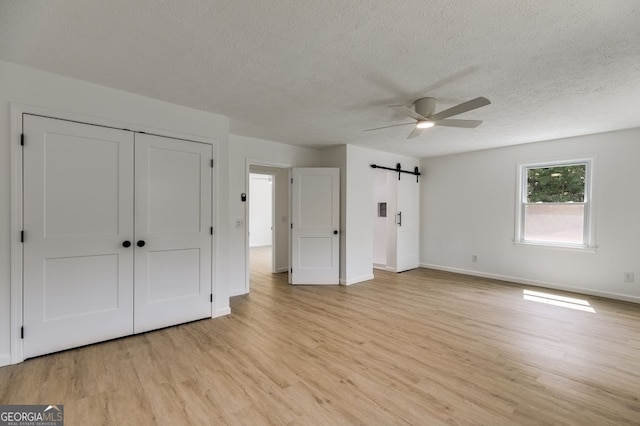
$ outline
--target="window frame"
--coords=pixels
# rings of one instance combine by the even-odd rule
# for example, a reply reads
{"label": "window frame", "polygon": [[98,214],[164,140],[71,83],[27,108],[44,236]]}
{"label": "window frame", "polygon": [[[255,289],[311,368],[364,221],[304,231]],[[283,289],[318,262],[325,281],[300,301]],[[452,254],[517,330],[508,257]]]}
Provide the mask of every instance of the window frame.
{"label": "window frame", "polygon": [[[593,169],[593,158],[573,158],[561,160],[518,163],[517,168],[517,184],[516,207],[515,234],[514,243],[517,244],[561,248],[595,251],[594,231],[593,226],[593,197],[592,193]],[[575,204],[584,204],[583,243],[576,243],[551,241],[531,240],[524,240],[526,219],[525,221],[526,206],[532,204],[538,204],[527,202],[528,176],[528,170],[532,169],[558,167],[576,166],[577,165],[585,165],[585,181],[584,202]],[[565,204],[563,203],[543,203],[546,204]]]}

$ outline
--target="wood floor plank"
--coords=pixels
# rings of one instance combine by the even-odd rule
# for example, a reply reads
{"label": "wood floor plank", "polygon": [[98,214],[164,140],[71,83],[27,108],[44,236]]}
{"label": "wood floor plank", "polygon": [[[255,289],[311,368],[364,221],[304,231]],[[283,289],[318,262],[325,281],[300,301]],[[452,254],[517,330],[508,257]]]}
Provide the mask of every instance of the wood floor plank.
{"label": "wood floor plank", "polygon": [[524,300],[522,286],[493,280],[423,269],[396,274],[376,270],[374,280],[350,286],[289,286],[285,274],[271,274],[269,249],[252,249],[251,294],[231,298],[232,313],[226,317],[204,320],[27,360],[20,364],[0,368],[0,404],[64,404],[68,424],[218,424],[241,425],[273,424],[292,425],[326,424],[533,425],[640,425],[640,305],[536,288],[527,289],[584,300],[596,311],[592,313]]}

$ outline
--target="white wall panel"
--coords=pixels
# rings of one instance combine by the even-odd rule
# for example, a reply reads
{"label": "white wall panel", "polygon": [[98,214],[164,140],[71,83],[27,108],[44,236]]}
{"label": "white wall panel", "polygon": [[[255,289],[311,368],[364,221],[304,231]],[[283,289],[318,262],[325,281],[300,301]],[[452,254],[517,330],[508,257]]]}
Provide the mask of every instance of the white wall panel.
{"label": "white wall panel", "polygon": [[[640,283],[623,283],[624,272],[638,272],[640,255],[638,240],[640,233],[640,180],[637,176],[638,160],[640,156],[640,128],[621,131],[529,144],[506,148],[432,158],[423,160],[422,166],[426,173],[422,189],[421,263],[426,266],[501,278],[640,302]],[[595,252],[534,246],[514,245],[516,181],[517,163],[569,159],[573,158],[593,158],[593,209],[595,225]],[[475,264],[470,257],[475,254],[479,261]]]}

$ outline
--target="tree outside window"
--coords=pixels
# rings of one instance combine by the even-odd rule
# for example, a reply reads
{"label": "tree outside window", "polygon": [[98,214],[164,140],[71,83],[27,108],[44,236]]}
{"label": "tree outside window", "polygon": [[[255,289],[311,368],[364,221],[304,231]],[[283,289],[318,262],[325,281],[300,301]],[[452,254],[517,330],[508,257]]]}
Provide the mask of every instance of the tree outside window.
{"label": "tree outside window", "polygon": [[527,169],[527,200],[529,203],[546,202],[559,202],[563,203],[572,202],[585,202],[585,188],[586,164],[579,164],[577,165],[537,168],[531,168]]}

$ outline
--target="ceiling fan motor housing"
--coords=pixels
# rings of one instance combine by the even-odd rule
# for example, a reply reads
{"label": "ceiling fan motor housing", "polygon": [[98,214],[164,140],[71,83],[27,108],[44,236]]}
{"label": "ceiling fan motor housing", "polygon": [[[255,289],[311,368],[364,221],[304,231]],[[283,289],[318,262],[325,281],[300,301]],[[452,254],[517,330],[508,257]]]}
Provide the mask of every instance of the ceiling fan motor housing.
{"label": "ceiling fan motor housing", "polygon": [[427,118],[435,112],[436,99],[431,97],[427,97],[416,100],[414,104],[415,112]]}

